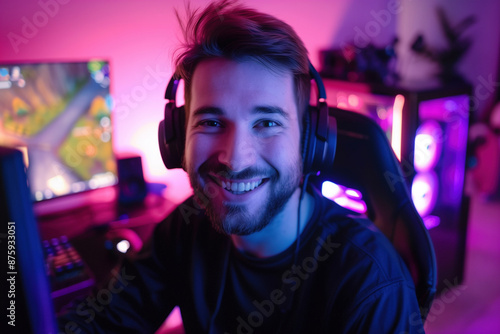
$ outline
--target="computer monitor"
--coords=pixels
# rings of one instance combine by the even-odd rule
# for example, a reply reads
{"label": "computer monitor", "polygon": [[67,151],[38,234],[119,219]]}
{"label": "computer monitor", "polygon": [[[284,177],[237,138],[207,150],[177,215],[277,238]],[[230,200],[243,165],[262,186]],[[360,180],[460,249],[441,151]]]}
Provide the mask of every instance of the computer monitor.
{"label": "computer monitor", "polygon": [[4,258],[1,262],[2,296],[1,308],[4,314],[0,332],[5,333],[57,333],[54,310],[50,293],[50,288],[38,228],[32,208],[32,201],[28,190],[24,164],[21,151],[0,147],[0,247]]}
{"label": "computer monitor", "polygon": [[32,200],[37,202],[110,186],[117,184],[117,169],[111,141],[112,127],[111,121],[112,99],[110,93],[110,75],[109,62],[102,60],[77,62],[57,62],[0,64],[0,145],[19,149],[24,152],[24,160],[28,167],[27,171]]}

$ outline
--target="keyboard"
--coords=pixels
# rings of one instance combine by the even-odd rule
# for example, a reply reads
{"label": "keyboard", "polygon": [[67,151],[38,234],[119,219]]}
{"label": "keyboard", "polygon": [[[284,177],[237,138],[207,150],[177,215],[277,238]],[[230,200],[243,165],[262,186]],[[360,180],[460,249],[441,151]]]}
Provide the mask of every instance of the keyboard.
{"label": "keyboard", "polygon": [[47,240],[43,240],[42,242],[46,263],[47,272],[51,286],[51,294],[57,310],[59,304],[63,304],[65,300],[69,300],[75,296],[75,294],[84,295],[89,293],[94,285],[95,281],[92,274],[76,250],[65,235]]}

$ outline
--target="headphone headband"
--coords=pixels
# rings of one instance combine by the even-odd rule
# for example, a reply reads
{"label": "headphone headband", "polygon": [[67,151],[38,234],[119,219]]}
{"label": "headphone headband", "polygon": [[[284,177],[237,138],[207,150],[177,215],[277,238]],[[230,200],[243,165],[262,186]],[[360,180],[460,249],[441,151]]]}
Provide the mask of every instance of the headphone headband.
{"label": "headphone headband", "polygon": [[311,77],[315,82],[318,89],[318,99],[319,101],[324,100],[322,101],[326,103],[327,96],[326,95],[326,91],[322,80],[319,74],[310,61],[308,61],[309,67],[309,73]]}
{"label": "headphone headband", "polygon": [[[178,87],[180,83],[181,77],[176,71],[172,76],[167,86],[164,97],[168,101],[173,103],[176,99],[176,95]],[[322,80],[319,74],[310,61],[308,59],[308,64],[310,77],[314,80],[318,89],[318,96],[319,100],[323,100],[326,104],[326,91]]]}
{"label": "headphone headband", "polygon": [[165,94],[165,99],[170,102],[175,102],[176,98],[176,94],[181,78],[179,74],[175,73],[174,73],[169,82],[166,89]]}

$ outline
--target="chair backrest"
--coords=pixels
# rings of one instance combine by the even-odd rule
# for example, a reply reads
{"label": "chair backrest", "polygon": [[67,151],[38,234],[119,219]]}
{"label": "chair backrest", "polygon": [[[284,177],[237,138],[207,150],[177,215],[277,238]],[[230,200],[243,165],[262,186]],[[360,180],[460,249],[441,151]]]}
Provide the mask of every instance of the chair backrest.
{"label": "chair backrest", "polygon": [[400,164],[395,155],[384,132],[377,123],[368,117],[361,114],[330,107],[329,114],[336,118],[338,134],[336,155],[332,168],[315,179],[314,183],[321,182],[326,179],[360,191],[367,205],[367,215],[392,243],[406,264],[414,281],[417,297],[423,321],[429,310],[436,291],[437,271],[434,249],[428,232],[412,201]]}

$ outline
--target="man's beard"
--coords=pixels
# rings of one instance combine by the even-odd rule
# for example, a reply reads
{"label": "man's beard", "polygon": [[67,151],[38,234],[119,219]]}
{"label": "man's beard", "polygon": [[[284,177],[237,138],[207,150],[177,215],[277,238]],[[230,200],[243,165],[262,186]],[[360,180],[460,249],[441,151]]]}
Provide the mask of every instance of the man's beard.
{"label": "man's beard", "polygon": [[[274,168],[271,172],[251,167],[237,173],[230,171],[226,166],[219,163],[214,163],[209,160],[201,165],[198,172],[186,165],[190,181],[195,193],[195,199],[204,207],[214,229],[219,232],[228,235],[249,235],[262,230],[270,223],[273,218],[281,212],[290,198],[299,186],[302,178],[302,160],[298,157],[297,162],[289,165],[291,166],[280,176]],[[214,182],[206,183],[210,178],[207,173],[223,176],[228,179],[240,180],[265,175],[269,178],[266,185],[268,189],[264,189],[267,195],[265,199],[261,201],[262,207],[250,212],[251,208],[245,203],[240,204],[218,203],[213,199],[220,194],[216,192],[226,191],[221,186],[210,187]],[[200,184],[199,176],[205,181],[205,188]]]}

